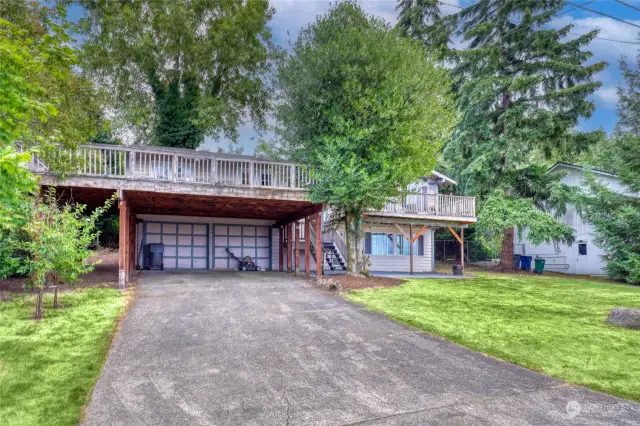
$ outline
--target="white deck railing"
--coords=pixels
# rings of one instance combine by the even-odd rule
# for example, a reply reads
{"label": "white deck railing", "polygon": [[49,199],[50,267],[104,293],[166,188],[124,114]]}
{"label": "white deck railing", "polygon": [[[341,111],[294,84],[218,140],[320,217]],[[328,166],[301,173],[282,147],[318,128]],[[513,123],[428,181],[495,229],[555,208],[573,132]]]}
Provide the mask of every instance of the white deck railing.
{"label": "white deck railing", "polygon": [[435,216],[460,217],[468,217],[475,218],[475,197],[448,195],[450,194],[411,194],[404,197],[400,202],[388,202],[381,212],[389,213],[408,214],[421,214]]}
{"label": "white deck railing", "polygon": [[308,168],[294,163],[286,162],[265,161],[248,157],[196,151],[188,152],[157,148],[116,146],[92,144],[79,146],[74,152],[62,149],[54,151],[51,157],[34,158],[28,166],[30,170],[39,173],[45,173],[49,171],[46,165],[50,160],[68,159],[73,166],[72,174],[83,176],[122,178],[176,182],[185,182],[234,186],[287,189],[306,189],[312,182]]}

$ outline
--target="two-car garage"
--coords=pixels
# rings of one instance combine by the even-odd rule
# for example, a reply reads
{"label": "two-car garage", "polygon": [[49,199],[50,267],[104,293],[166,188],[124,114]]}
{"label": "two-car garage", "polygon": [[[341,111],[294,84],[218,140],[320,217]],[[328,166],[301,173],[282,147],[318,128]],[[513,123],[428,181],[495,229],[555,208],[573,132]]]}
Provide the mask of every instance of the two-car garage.
{"label": "two-car garage", "polygon": [[238,219],[235,224],[231,219],[213,218],[203,220],[199,218],[193,219],[201,223],[193,223],[185,222],[190,218],[175,218],[167,219],[157,216],[149,218],[141,215],[138,250],[140,255],[145,252],[144,248],[149,244],[160,243],[164,245],[164,252],[163,257],[164,269],[191,270],[222,269],[237,269],[237,261],[231,258],[227,252],[227,248],[239,258],[251,256],[262,269],[267,270],[272,269],[273,251],[273,233],[277,234],[277,230],[273,230],[270,221]]}

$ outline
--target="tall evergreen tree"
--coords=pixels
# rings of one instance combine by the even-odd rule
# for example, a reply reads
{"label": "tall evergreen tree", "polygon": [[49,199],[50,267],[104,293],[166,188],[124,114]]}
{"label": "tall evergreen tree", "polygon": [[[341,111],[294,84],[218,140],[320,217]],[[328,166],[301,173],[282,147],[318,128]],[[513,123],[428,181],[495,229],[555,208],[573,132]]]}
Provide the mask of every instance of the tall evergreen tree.
{"label": "tall evergreen tree", "polygon": [[[557,29],[545,27],[564,6],[563,0],[481,0],[457,14],[458,31],[469,47],[454,54],[459,123],[452,139],[445,148],[445,158],[460,182],[459,190],[480,197],[481,207],[496,196],[495,189],[501,189],[499,202],[491,202],[495,214],[495,205],[503,207],[502,265],[510,264],[513,253],[513,227],[519,227],[520,211],[509,210],[522,208],[517,198],[529,197],[529,192],[520,189],[535,187],[538,182],[522,183],[521,176],[541,176],[531,170],[557,154],[584,150],[593,136],[572,132],[579,119],[591,116],[595,106],[586,98],[601,86],[591,77],[604,68],[606,63],[585,64],[592,54],[583,48],[598,34],[594,31],[566,42],[572,25]],[[552,216],[535,214],[540,230],[550,230],[539,234],[539,240],[572,241],[565,227],[548,226]]]}
{"label": "tall evergreen tree", "polygon": [[402,35],[422,42],[430,52],[443,55],[446,50],[449,41],[450,31],[445,20],[442,18],[440,10],[440,2],[437,0],[399,0],[396,9],[399,13],[397,27]]}

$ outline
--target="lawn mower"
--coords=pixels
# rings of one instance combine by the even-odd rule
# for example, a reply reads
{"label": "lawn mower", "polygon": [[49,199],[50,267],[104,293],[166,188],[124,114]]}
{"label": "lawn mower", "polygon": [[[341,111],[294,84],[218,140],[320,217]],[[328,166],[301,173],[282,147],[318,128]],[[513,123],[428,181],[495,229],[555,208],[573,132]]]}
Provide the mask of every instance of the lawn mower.
{"label": "lawn mower", "polygon": [[232,258],[238,262],[238,269],[242,271],[260,271],[261,269],[250,256],[246,256],[242,259],[240,259],[233,254],[228,247],[225,250]]}

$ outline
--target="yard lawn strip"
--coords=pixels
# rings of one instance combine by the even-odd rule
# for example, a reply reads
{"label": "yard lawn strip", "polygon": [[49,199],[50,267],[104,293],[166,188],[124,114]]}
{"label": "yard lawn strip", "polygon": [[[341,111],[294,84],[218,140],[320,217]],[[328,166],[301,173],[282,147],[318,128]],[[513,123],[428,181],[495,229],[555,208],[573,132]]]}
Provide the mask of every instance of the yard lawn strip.
{"label": "yard lawn strip", "polygon": [[51,308],[52,298],[48,293],[44,299],[44,319],[37,322],[32,320],[34,295],[15,295],[13,300],[0,303],[0,360],[2,369],[0,373],[0,416],[5,424],[20,425],[42,424],[73,425],[78,423],[82,408],[86,403],[104,364],[113,333],[131,293],[123,293],[113,289],[99,289],[95,288],[60,293],[59,298],[64,307],[57,309]]}
{"label": "yard lawn strip", "polygon": [[604,321],[609,310],[615,306],[640,307],[640,287],[562,278],[491,274],[481,273],[475,280],[413,279],[398,287],[360,290],[344,294],[348,299],[362,304],[371,310],[383,313],[395,320],[487,354],[567,381],[635,400],[640,400],[640,372],[637,368],[637,348],[640,338],[639,331],[607,325]]}

